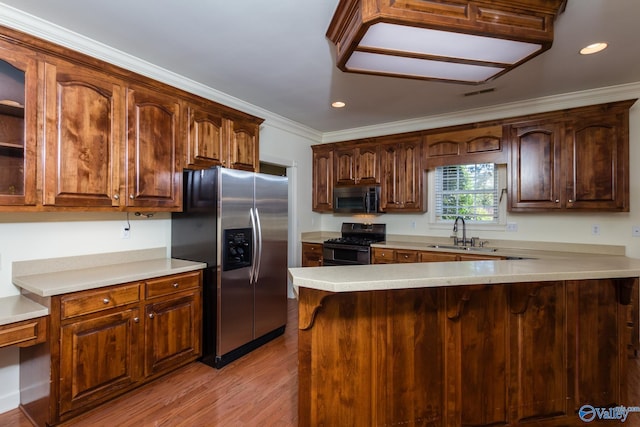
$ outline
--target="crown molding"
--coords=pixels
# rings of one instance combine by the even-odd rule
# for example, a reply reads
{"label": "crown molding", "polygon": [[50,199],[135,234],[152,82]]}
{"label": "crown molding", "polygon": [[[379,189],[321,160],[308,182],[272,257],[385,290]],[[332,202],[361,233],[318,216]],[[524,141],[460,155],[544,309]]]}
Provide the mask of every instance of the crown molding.
{"label": "crown molding", "polygon": [[591,105],[640,98],[640,82],[631,83],[544,97],[485,107],[478,108],[409,120],[392,122],[340,131],[324,133],[322,142],[325,143],[349,140],[445,127],[484,121],[501,119]]}
{"label": "crown molding", "polygon": [[153,64],[92,39],[1,3],[0,4],[0,25],[14,29],[82,53],[175,87],[224,105],[265,119],[262,125],[277,128],[282,130],[316,142],[322,142],[322,133],[316,130],[252,104]]}

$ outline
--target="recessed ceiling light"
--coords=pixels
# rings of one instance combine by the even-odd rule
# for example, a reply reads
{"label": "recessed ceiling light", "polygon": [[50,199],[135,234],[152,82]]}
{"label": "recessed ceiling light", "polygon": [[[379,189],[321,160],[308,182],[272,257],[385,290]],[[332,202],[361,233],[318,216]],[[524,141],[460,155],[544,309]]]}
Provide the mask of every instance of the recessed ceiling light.
{"label": "recessed ceiling light", "polygon": [[332,103],[331,106],[335,108],[342,108],[346,106],[345,102],[340,101],[336,101]]}
{"label": "recessed ceiling light", "polygon": [[599,43],[594,43],[589,45],[585,47],[580,50],[580,54],[585,55],[593,54],[599,52],[603,50],[608,46],[607,43],[601,42],[597,42]]}

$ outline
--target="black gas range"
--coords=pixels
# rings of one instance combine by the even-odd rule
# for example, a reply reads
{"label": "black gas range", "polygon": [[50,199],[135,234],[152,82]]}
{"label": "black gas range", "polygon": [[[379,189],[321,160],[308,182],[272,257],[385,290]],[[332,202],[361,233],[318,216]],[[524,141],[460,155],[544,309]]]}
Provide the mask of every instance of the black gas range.
{"label": "black gas range", "polygon": [[386,237],[386,224],[356,223],[343,223],[341,227],[341,237],[326,240],[323,244],[323,266],[370,264],[370,244],[385,241]]}

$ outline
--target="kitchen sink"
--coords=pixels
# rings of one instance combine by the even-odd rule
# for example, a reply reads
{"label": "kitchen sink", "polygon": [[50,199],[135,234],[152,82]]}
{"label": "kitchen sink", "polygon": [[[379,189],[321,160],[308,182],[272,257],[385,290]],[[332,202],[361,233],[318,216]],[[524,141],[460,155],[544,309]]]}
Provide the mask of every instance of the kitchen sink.
{"label": "kitchen sink", "polygon": [[470,251],[485,252],[494,252],[498,250],[496,248],[492,248],[473,246],[475,247],[467,246],[445,245],[428,245],[429,248],[443,249],[460,250]]}

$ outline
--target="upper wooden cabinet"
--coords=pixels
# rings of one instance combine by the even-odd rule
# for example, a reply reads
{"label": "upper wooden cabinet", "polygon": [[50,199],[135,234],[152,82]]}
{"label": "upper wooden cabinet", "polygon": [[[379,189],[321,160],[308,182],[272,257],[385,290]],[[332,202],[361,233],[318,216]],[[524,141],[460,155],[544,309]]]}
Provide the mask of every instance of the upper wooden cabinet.
{"label": "upper wooden cabinet", "polygon": [[347,146],[334,149],[334,161],[335,185],[355,185],[376,184],[380,184],[379,144],[367,143],[361,143],[356,146]]}
{"label": "upper wooden cabinet", "polygon": [[179,209],[182,203],[182,168],[180,160],[182,153],[179,149],[179,130],[180,104],[176,98],[161,92],[135,86],[127,88],[127,167],[126,171],[127,205],[133,207]]}
{"label": "upper wooden cabinet", "polygon": [[36,146],[37,124],[37,87],[38,83],[37,62],[34,55],[24,49],[0,40],[0,97],[4,102],[0,103],[0,206],[31,205],[36,204]]}
{"label": "upper wooden cabinet", "polygon": [[56,206],[105,207],[118,207],[122,205],[121,181],[120,174],[123,154],[124,96],[123,83],[104,74],[62,61],[44,63],[45,85],[45,114],[43,204]]}
{"label": "upper wooden cabinet", "polygon": [[427,169],[439,166],[478,163],[507,163],[507,151],[503,138],[503,126],[499,124],[491,126],[485,126],[467,129],[459,129],[433,133],[426,133],[425,138],[425,165]]}
{"label": "upper wooden cabinet", "polygon": [[333,189],[334,185],[333,176],[333,158],[334,152],[332,146],[322,145],[312,146],[313,155],[312,174],[312,210],[318,212],[331,212],[333,209]]}
{"label": "upper wooden cabinet", "polygon": [[426,210],[426,201],[424,171],[422,164],[422,138],[418,136],[407,136],[396,138],[379,138],[382,143],[381,149],[381,171],[382,175],[380,209],[385,212],[422,212]]}
{"label": "upper wooden cabinet", "polygon": [[514,211],[564,210],[611,211],[629,211],[629,169],[628,110],[634,101],[626,101],[570,110],[566,112],[551,114],[512,124],[509,128],[511,151],[509,190],[509,210]]}
{"label": "upper wooden cabinet", "polygon": [[220,166],[251,171],[259,171],[259,126],[262,120],[253,118],[238,118],[225,113],[220,109],[209,103],[186,102],[184,106],[186,137],[186,166],[190,168],[206,168],[216,166]]}
{"label": "upper wooden cabinet", "polygon": [[182,207],[182,167],[209,167],[218,165],[253,171],[259,170],[259,127],[263,120],[68,49],[7,28],[0,28],[0,141],[0,211],[31,210],[39,211],[62,210],[121,210],[176,211]]}
{"label": "upper wooden cabinet", "polygon": [[240,118],[231,118],[226,120],[229,138],[229,154],[228,167],[235,169],[251,171],[259,171],[259,152],[258,148],[259,132],[259,122]]}

